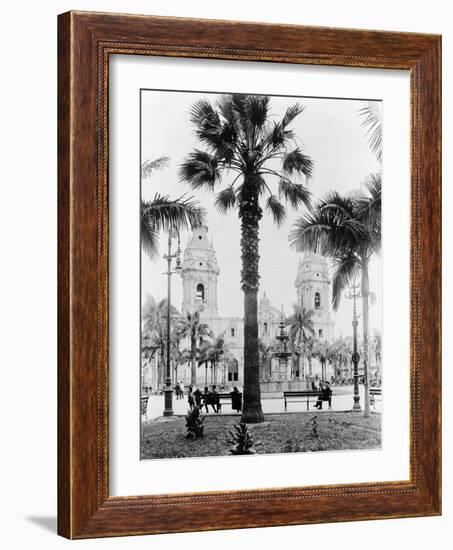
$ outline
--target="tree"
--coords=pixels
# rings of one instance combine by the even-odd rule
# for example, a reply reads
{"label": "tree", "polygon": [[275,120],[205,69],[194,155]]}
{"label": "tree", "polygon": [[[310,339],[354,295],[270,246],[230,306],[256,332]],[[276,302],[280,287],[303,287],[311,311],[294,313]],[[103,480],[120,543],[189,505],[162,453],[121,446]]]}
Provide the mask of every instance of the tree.
{"label": "tree", "polygon": [[382,344],[382,338],[380,333],[376,333],[374,339],[374,349],[376,364],[376,374],[379,379],[381,375],[380,368],[381,364]]}
{"label": "tree", "polygon": [[197,376],[196,369],[197,343],[205,336],[209,336],[211,332],[208,325],[202,322],[200,316],[200,312],[197,310],[192,313],[187,313],[185,318],[180,319],[177,329],[177,331],[179,338],[187,337],[190,341],[191,378],[191,384],[196,386],[196,380]]}
{"label": "tree", "polygon": [[331,192],[324,198],[318,201],[310,213],[300,217],[295,223],[290,235],[291,244],[300,251],[309,250],[330,257],[334,268],[332,287],[332,302],[335,311],[339,307],[342,294],[348,284],[361,275],[361,286],[363,333],[365,381],[365,398],[364,415],[369,417],[370,411],[368,380],[369,286],[369,262],[373,255],[380,252],[381,242],[381,178],[379,173],[368,176],[363,183],[363,193],[358,196],[342,196],[336,192]]}
{"label": "tree", "polygon": [[[163,380],[163,372],[165,357],[165,351],[167,340],[167,328],[166,324],[167,314],[167,299],[156,302],[152,296],[148,295],[144,302],[142,309],[142,349],[145,353],[145,356],[150,354],[149,359],[153,356],[156,351],[159,351],[158,362],[158,386]],[[171,306],[170,313],[171,319],[177,319],[181,316],[175,307]],[[174,335],[171,333],[171,343],[174,344]]]}
{"label": "tree", "polygon": [[[244,295],[244,361],[243,422],[263,422],[260,392],[257,305],[257,295],[259,284],[259,224],[263,214],[262,203],[278,225],[284,220],[286,213],[282,199],[294,207],[310,203],[310,195],[305,185],[306,181],[312,174],[313,162],[302,150],[290,125],[304,109],[298,104],[289,107],[281,120],[274,120],[270,112],[270,100],[268,96],[241,95],[222,95],[214,106],[208,100],[201,100],[193,105],[190,115],[196,134],[204,149],[196,149],[188,155],[180,169],[180,179],[196,189],[216,190],[222,177],[230,173],[234,176],[216,195],[215,204],[221,213],[236,208],[241,224],[241,257],[242,261],[241,284]],[[277,182],[275,193],[271,189],[271,182]]]}
{"label": "tree", "polygon": [[313,310],[308,310],[295,303],[293,314],[286,320],[289,325],[289,336],[294,350],[299,350],[298,353],[302,353],[302,361],[304,359],[306,344],[310,336],[314,336],[315,332],[313,326],[313,322],[312,318],[314,314]]}
{"label": "tree", "polygon": [[259,339],[258,344],[259,348],[260,372],[260,380],[266,380],[267,378],[268,371],[270,356],[270,347],[261,339]]}
{"label": "tree", "polygon": [[208,361],[211,366],[211,383],[217,384],[217,367],[220,362],[228,352],[228,348],[225,342],[224,335],[222,334],[216,337],[215,338],[212,334],[210,339],[204,340],[200,350],[200,354],[199,363],[204,363],[207,365]]}
{"label": "tree", "polygon": [[[141,242],[143,250],[153,259],[158,253],[158,236],[161,231],[179,230],[198,227],[203,221],[205,212],[193,198],[182,196],[173,200],[167,195],[156,194],[151,201],[141,201],[141,209],[140,226]],[[157,159],[145,161],[142,165],[141,173],[143,178],[149,178],[155,170],[168,166],[169,157],[161,157]]]}
{"label": "tree", "polygon": [[308,361],[309,369],[309,377],[312,377],[313,373],[312,363],[312,359],[314,354],[315,341],[314,336],[309,336],[303,345],[304,353],[306,356]]}
{"label": "tree", "polygon": [[318,358],[321,364],[321,380],[327,380],[327,373],[326,366],[328,358],[328,346],[327,342],[317,341],[315,348],[315,354]]}

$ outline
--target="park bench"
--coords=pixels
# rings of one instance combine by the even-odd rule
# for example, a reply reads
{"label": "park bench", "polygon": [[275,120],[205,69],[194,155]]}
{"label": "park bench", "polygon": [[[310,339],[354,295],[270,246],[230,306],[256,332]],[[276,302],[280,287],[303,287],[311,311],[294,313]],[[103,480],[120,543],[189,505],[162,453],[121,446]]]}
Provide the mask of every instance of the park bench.
{"label": "park bench", "polygon": [[382,400],[382,388],[373,387],[369,389],[370,395],[370,405],[374,406],[373,407],[374,409],[376,402],[376,397],[380,397]]}
{"label": "park bench", "polygon": [[[302,391],[283,391],[284,403],[284,408],[286,412],[288,402],[307,402],[307,410],[309,410],[309,405],[310,401],[317,401],[322,392],[318,390],[306,390]],[[329,399],[329,408],[331,408],[331,399]]]}
{"label": "park bench", "polygon": [[[222,402],[232,404],[232,401],[230,393],[220,393],[219,391],[218,395],[219,401],[219,412],[221,412],[222,404]],[[242,393],[239,393],[240,396],[242,401]]]}
{"label": "park bench", "polygon": [[140,407],[141,415],[144,415],[146,420],[147,416],[147,410],[149,398],[149,396],[142,396],[141,399],[140,403]]}

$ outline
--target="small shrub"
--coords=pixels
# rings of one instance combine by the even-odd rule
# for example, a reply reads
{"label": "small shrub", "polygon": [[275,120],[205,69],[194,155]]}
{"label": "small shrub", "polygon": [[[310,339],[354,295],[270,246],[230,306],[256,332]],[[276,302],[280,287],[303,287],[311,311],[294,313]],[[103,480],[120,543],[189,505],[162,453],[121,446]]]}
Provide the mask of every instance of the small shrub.
{"label": "small shrub", "polygon": [[204,421],[204,417],[200,413],[200,409],[196,406],[191,410],[189,410],[185,418],[186,422],[186,427],[187,431],[186,438],[192,440],[200,438],[204,436],[204,427],[203,425]]}
{"label": "small shrub", "polygon": [[317,438],[319,437],[317,420],[317,416],[314,416],[310,421],[312,426],[311,429],[311,434],[312,436]]}
{"label": "small shrub", "polygon": [[285,453],[300,452],[301,448],[299,442],[295,439],[287,439],[283,447],[283,452]]}
{"label": "small shrub", "polygon": [[233,425],[234,431],[229,431],[228,433],[230,437],[228,442],[233,445],[229,452],[234,455],[245,455],[254,454],[256,450],[252,449],[253,441],[251,437],[246,423],[241,422],[239,425]]}

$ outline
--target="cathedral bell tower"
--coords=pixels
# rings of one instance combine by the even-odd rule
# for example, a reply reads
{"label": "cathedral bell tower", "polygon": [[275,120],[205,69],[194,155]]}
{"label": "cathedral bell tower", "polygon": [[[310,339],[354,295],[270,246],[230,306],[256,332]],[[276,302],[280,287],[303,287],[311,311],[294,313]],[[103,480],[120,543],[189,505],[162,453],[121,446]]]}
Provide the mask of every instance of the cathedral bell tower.
{"label": "cathedral bell tower", "polygon": [[185,249],[181,272],[183,288],[183,292],[182,311],[183,315],[199,310],[203,319],[210,319],[218,317],[217,299],[217,281],[219,273],[219,269],[215,253],[212,242],[208,238],[208,228],[205,226],[201,226],[194,230]]}
{"label": "cathedral bell tower", "polygon": [[299,305],[308,311],[313,309],[314,313],[312,319],[316,338],[321,341],[331,342],[333,338],[334,322],[331,320],[330,279],[326,257],[313,253],[307,252],[299,263],[298,271],[295,283],[297,291]]}

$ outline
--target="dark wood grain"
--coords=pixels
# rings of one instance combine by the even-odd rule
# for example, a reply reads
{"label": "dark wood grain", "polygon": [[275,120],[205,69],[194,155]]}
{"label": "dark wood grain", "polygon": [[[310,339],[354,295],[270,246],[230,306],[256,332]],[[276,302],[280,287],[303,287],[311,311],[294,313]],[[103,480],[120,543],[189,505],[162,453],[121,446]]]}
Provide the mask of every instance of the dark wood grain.
{"label": "dark wood grain", "polygon": [[[142,16],[71,12],[59,16],[59,173],[59,373],[59,446],[59,525],[59,534],[71,538],[235,528],[430,515],[441,513],[441,331],[441,229],[440,37],[432,35],[214,21]],[[155,55],[399,69],[411,71],[411,424],[410,481],[176,495],[109,497],[108,482],[108,59],[111,54]]]}

